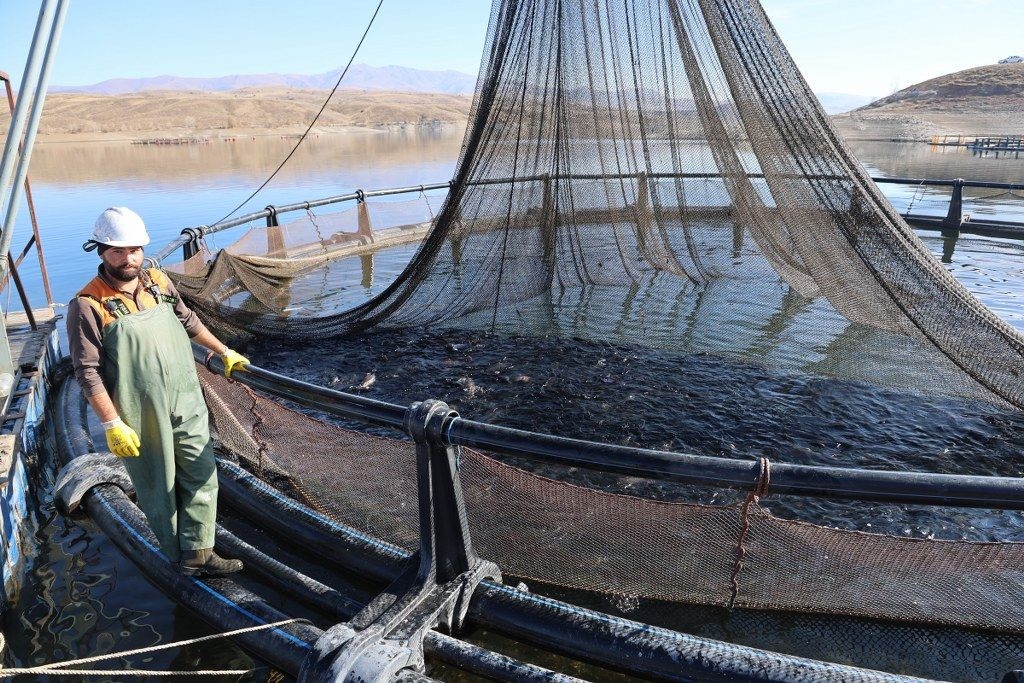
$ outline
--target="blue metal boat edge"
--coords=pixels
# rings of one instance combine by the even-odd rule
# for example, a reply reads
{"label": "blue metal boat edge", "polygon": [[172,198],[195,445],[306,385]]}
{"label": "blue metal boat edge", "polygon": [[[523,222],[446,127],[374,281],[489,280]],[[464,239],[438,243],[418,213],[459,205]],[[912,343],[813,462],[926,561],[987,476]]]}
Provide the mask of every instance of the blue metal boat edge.
{"label": "blue metal boat edge", "polygon": [[0,533],[2,540],[3,609],[12,603],[21,588],[30,541],[31,524],[30,491],[35,484],[29,480],[29,458],[33,458],[44,427],[45,411],[51,385],[61,357],[61,352],[56,327],[52,326],[43,338],[33,365],[22,368],[8,408],[0,416],[0,454],[2,469],[0,477]]}

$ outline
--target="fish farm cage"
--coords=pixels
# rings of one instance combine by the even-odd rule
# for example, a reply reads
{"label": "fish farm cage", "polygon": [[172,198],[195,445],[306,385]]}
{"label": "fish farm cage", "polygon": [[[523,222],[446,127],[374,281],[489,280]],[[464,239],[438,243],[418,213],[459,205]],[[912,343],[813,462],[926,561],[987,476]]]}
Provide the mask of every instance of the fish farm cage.
{"label": "fish farm cage", "polygon": [[[173,573],[129,500],[130,486],[110,456],[96,456],[80,390],[64,384],[58,433],[71,462],[58,485],[63,508],[83,507],[154,580],[223,629],[277,623],[243,641],[263,658],[303,681],[418,680],[426,657],[501,680],[609,679],[614,671],[654,680],[886,681],[932,679],[1020,681],[1024,650],[1024,543],[900,536],[782,518],[774,501],[805,507],[812,519],[826,501],[861,519],[881,506],[996,509],[1012,520],[1024,506],[1024,479],[801,464],[785,452],[746,460],[580,440],[477,421],[426,394],[403,406],[321,387],[253,366],[227,381],[217,359],[201,357],[199,374],[219,444],[221,498],[261,533],[245,538],[218,531],[218,544],[242,558],[272,592],[229,579],[198,583]],[[946,252],[963,231],[1019,238],[1022,226],[963,217],[966,189],[979,186],[1014,193],[1021,185],[916,179],[919,191],[941,183],[953,188],[946,215],[902,216],[889,202],[830,122],[757,0],[622,0],[588,3],[495,0],[459,160],[451,183],[354,193],[282,206],[188,230],[155,256],[194,311],[219,332],[293,344],[338,343],[367,331],[455,329],[506,335],[525,345],[567,321],[571,341],[606,338],[638,349],[666,330],[675,360],[694,358],[757,369],[745,377],[808,377],[874,389],[880,417],[895,396],[978,403],[1005,416],[1024,410],[1024,335],[974,296],[907,223],[940,230]],[[783,655],[763,636],[777,615],[789,615],[800,638],[832,646]],[[635,482],[740,492],[727,502],[647,495]],[[393,250],[405,260],[382,285],[374,275],[374,254]],[[224,230],[263,220],[230,246],[211,251],[204,242]],[[893,652],[889,665],[858,668],[850,647]],[[297,621],[276,606],[284,596],[314,606],[317,621]],[[713,609],[723,621],[720,638],[683,633]],[[523,661],[532,652],[562,655],[547,670]],[[535,649],[498,652],[497,637],[530,644]],[[356,207],[324,216],[313,209],[345,202]],[[623,486],[596,486],[579,472],[594,473]],[[586,310],[568,322],[562,297]],[[828,403],[816,405],[822,425],[834,424]],[[350,585],[320,577],[327,570],[344,572]],[[435,214],[429,192],[449,192]],[[627,312],[607,331],[609,308]],[[386,202],[384,196],[413,194],[412,202]],[[700,399],[697,384],[677,408]],[[766,408],[752,392],[745,410]],[[784,381],[772,400],[792,398]],[[413,202],[429,215],[409,218]]]}
{"label": "fish farm cage", "polygon": [[[811,498],[904,505],[1024,510],[1024,479],[800,465],[763,458],[747,461],[590,442],[477,422],[430,398],[406,407],[307,383],[254,366],[224,380],[219,360],[196,352],[201,380],[218,440],[221,497],[253,525],[383,589],[365,605],[219,528],[216,542],[271,585],[338,618],[338,626],[322,631],[306,622],[286,625],[240,639],[261,657],[303,680],[417,680],[424,656],[500,680],[575,680],[447,636],[473,624],[572,658],[654,680],[918,680],[904,676],[782,654],[678,632],[546,595],[579,596],[592,605],[640,603],[818,615],[882,629],[959,630],[1015,653],[1024,653],[1024,543],[935,540],[845,530],[775,517],[763,504],[768,497]],[[155,257],[160,263],[182,248],[183,262],[165,266],[198,310],[216,310],[188,278],[207,283],[226,253],[270,269],[285,262],[284,281],[343,258],[422,241],[430,220],[407,220],[411,204],[369,204],[368,198],[415,193],[417,207],[433,213],[424,193],[449,187],[437,184],[353,193],[264,210],[210,227],[190,228]],[[61,392],[60,436],[71,461],[58,487],[66,510],[82,507],[165,589],[224,629],[285,620],[289,617],[229,579],[200,583],[179,577],[157,550],[137,508],[130,503],[131,485],[111,457],[96,456],[81,392],[69,381]],[[741,500],[723,505],[669,502],[592,488],[537,474],[529,463],[740,492]],[[260,289],[234,271],[219,279],[211,295],[232,303]],[[266,220],[214,257],[202,242],[209,234]],[[231,304],[251,318],[282,315],[273,302]],[[355,209],[316,217],[312,208],[355,201]],[[281,215],[306,211],[306,218],[282,226]],[[340,418],[346,428],[311,416]],[[400,215],[399,225],[372,229]]]}

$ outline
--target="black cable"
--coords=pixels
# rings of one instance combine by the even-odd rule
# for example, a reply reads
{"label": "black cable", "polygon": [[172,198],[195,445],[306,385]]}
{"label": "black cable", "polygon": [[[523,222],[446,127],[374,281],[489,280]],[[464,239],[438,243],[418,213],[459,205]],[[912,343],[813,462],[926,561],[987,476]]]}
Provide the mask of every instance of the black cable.
{"label": "black cable", "polygon": [[215,225],[225,220],[231,216],[257,195],[260,191],[264,189],[290,159],[305,139],[324,111],[339,87],[357,55],[377,16],[384,0],[380,1],[355,49],[331,91],[318,112],[292,149],[267,179],[241,203],[220,219],[209,225]]}

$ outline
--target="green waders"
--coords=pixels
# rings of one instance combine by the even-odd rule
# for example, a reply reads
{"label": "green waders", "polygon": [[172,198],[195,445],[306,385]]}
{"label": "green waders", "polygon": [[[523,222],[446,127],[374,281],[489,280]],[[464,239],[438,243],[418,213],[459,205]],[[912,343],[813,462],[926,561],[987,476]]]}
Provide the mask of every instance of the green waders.
{"label": "green waders", "polygon": [[188,336],[169,303],[160,303],[153,308],[119,317],[103,329],[104,383],[123,421],[138,432],[141,443],[140,456],[122,458],[137,493],[137,500],[164,553],[173,561],[178,561],[182,551],[213,548],[215,536],[217,485],[216,465],[209,434],[208,412],[199,383]]}

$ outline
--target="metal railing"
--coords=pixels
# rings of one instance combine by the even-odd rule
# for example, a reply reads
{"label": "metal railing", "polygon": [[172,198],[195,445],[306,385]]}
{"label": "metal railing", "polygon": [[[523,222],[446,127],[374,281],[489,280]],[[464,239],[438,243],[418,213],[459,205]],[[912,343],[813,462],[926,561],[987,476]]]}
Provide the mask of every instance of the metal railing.
{"label": "metal railing", "polygon": [[[926,230],[955,231],[978,235],[1024,239],[1024,223],[992,220],[963,220],[963,188],[1001,189],[1006,191],[1024,190],[1024,183],[1008,183],[966,180],[961,178],[951,179],[927,179],[892,177],[871,177],[876,183],[931,187],[952,187],[949,209],[945,217],[911,214],[901,214],[910,225]],[[200,225],[183,229],[181,235],[152,258],[159,263],[165,260],[178,248],[184,248],[183,257],[187,259],[196,253],[198,242],[202,237],[260,220],[266,220],[268,228],[279,225],[279,215],[352,201],[363,202],[366,198],[415,193],[451,188],[453,181],[373,190],[358,189],[346,194],[277,206],[270,205],[261,210],[211,225]],[[557,177],[566,180],[669,179],[722,179],[721,174],[703,173],[632,173],[628,174],[569,174]],[[552,181],[552,176],[539,175],[511,178],[503,178],[474,181],[472,185],[495,185],[525,182]],[[841,181],[847,179],[839,176],[818,176],[814,179]],[[750,179],[764,179],[763,174],[747,174]],[[807,176],[792,176],[795,180]]]}
{"label": "metal railing", "polygon": [[[277,217],[281,214],[299,211],[306,211],[317,207],[353,201],[361,202],[368,198],[410,193],[420,193],[432,190],[450,188],[453,183],[449,182],[366,191],[359,189],[349,193],[330,197],[278,206],[270,205],[260,211],[253,212],[230,220],[219,222],[211,226],[203,225],[183,229],[180,237],[166,246],[152,258],[159,263],[163,261],[177,249],[191,244],[193,249],[195,243],[204,236],[260,220],[267,220],[267,226],[279,225]],[[196,252],[187,250],[184,255],[186,259]]]}
{"label": "metal railing", "polygon": [[[37,218],[29,178],[25,177],[23,186],[32,229],[32,235],[16,258],[8,252],[6,256],[9,276],[14,284],[32,330],[38,329],[32,308],[18,270],[31,249],[35,246],[44,292],[48,305],[53,305],[53,300]],[[4,82],[9,107],[13,118],[16,107],[16,102],[9,74],[0,70],[0,81]],[[8,277],[6,273],[0,281],[0,293],[8,285]]]}

